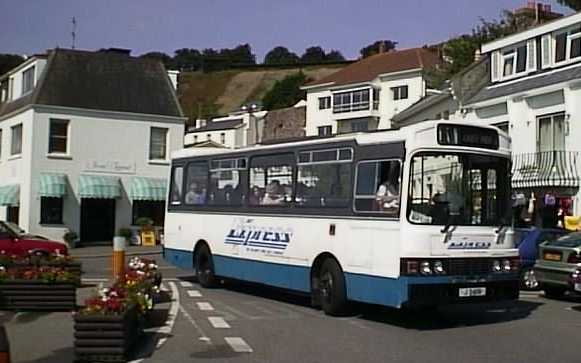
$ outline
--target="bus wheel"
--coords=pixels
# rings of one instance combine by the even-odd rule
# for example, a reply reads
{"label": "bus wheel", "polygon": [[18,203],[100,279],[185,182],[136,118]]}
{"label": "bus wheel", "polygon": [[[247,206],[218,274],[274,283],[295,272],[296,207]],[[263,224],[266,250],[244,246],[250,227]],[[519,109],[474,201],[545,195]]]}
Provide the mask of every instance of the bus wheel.
{"label": "bus wheel", "polygon": [[215,285],[216,277],[215,279],[213,260],[211,253],[206,245],[202,245],[198,250],[196,254],[196,266],[195,270],[198,281],[202,287],[207,288],[213,287]]}
{"label": "bus wheel", "polygon": [[347,304],[345,280],[343,273],[336,261],[332,259],[326,259],[321,268],[319,276],[318,292],[320,297],[320,301],[323,311],[328,315],[342,315],[347,313],[348,304]]}

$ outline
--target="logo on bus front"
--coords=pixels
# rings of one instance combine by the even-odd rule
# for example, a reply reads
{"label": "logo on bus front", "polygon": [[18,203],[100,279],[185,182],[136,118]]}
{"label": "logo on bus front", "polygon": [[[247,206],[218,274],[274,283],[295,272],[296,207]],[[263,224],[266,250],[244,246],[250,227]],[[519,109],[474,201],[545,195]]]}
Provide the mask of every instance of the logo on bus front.
{"label": "logo on bus front", "polygon": [[230,230],[225,239],[225,244],[239,245],[251,247],[257,252],[266,252],[268,251],[281,253],[286,249],[292,238],[293,233],[291,229],[274,226],[264,226],[256,225],[252,219],[237,219]]}

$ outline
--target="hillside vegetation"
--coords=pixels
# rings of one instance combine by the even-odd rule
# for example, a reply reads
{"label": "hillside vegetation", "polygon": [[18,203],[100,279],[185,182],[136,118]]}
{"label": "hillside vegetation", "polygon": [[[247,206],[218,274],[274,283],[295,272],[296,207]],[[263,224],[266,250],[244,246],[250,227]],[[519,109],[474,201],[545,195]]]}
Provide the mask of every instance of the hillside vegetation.
{"label": "hillside vegetation", "polygon": [[324,65],[278,69],[227,70],[207,73],[199,72],[184,72],[180,74],[178,94],[185,116],[191,119],[223,115],[239,109],[241,105],[250,102],[261,101],[266,93],[271,89],[275,82],[283,79],[287,76],[301,71],[311,80],[317,80],[341,69],[347,64]]}

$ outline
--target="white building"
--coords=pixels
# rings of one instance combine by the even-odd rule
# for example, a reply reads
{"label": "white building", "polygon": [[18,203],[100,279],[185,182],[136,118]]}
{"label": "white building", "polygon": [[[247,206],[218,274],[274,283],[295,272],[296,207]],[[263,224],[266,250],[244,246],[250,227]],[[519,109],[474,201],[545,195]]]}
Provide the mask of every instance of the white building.
{"label": "white building", "polygon": [[581,143],[581,74],[581,13],[577,13],[492,42],[482,46],[482,53],[490,60],[489,84],[464,103],[462,114],[466,117],[474,117],[507,130],[512,138],[513,154],[513,187],[522,190],[528,195],[535,192],[539,214],[547,218],[550,205],[544,206],[544,200],[553,202],[551,196],[556,197],[557,201],[571,199],[573,203],[573,214],[581,214],[579,170]]}
{"label": "white building", "polygon": [[267,113],[266,111],[251,111],[244,109],[238,112],[234,112],[227,116],[218,117],[208,120],[197,120],[194,127],[188,129],[184,137],[184,143],[185,147],[211,146],[233,148],[239,148],[258,143],[262,140],[262,134],[264,119]]}
{"label": "white building", "polygon": [[43,56],[34,56],[0,78],[0,218],[17,222],[27,231],[60,240],[68,229],[79,233],[82,242],[111,240],[117,229],[133,225],[138,217],[151,217],[158,224],[163,223],[164,202],[170,152],[182,147],[185,122],[174,89],[163,65],[156,61],[131,57],[128,51],[114,50],[96,52],[56,49]]}
{"label": "white building", "polygon": [[416,102],[428,93],[424,71],[440,63],[438,55],[430,50],[422,48],[404,50],[377,54],[354,63],[339,71],[303,87],[307,94],[306,135],[311,136],[391,128],[391,118],[398,113]]}

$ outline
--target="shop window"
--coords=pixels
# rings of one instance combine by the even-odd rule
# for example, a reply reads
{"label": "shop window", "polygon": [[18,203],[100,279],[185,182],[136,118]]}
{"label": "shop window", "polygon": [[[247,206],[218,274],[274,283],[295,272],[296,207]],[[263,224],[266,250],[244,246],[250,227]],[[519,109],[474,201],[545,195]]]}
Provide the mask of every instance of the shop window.
{"label": "shop window", "polygon": [[63,224],[63,198],[47,197],[41,197],[41,217],[40,224],[46,224],[59,225]]}
{"label": "shop window", "polygon": [[150,218],[153,222],[155,226],[164,226],[164,216],[165,210],[163,201],[134,201],[132,211],[132,224],[137,226],[137,220],[141,218]]}

